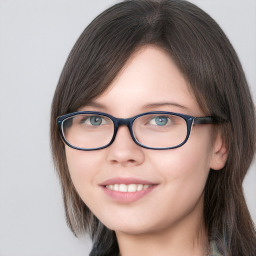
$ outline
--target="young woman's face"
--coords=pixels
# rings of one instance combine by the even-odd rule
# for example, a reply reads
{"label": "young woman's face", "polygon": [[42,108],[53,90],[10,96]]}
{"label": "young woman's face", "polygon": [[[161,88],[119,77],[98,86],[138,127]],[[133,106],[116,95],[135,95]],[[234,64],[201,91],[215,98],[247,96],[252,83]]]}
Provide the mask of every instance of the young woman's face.
{"label": "young woman's face", "polygon": [[[111,229],[129,234],[140,234],[160,232],[164,230],[170,230],[183,225],[184,231],[199,223],[203,218],[203,193],[210,167],[216,167],[216,152],[217,144],[214,138],[212,125],[198,125],[193,127],[190,137],[182,147],[168,150],[153,150],[143,148],[134,143],[126,126],[121,126],[112,145],[104,149],[93,151],[81,151],[66,147],[66,153],[67,161],[72,180],[77,191],[85,203],[101,222]],[[204,116],[194,96],[189,89],[188,84],[170,57],[161,49],[151,46],[142,48],[132,56],[118,76],[105,92],[88,105],[78,110],[87,110],[104,112],[120,118],[128,118],[144,112],[153,111],[165,111],[176,112],[196,116]],[[137,192],[121,192],[127,188]],[[113,190],[118,189],[122,191]]]}

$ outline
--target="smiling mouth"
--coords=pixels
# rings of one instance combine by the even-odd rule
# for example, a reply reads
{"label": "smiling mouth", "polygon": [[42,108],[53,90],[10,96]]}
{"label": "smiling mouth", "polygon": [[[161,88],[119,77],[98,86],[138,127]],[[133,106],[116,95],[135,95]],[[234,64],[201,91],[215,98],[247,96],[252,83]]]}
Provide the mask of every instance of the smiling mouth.
{"label": "smiling mouth", "polygon": [[152,185],[145,184],[147,185],[141,184],[113,184],[109,185],[105,185],[106,189],[114,191],[123,192],[123,193],[132,192],[130,193],[135,192],[145,190],[152,186]]}

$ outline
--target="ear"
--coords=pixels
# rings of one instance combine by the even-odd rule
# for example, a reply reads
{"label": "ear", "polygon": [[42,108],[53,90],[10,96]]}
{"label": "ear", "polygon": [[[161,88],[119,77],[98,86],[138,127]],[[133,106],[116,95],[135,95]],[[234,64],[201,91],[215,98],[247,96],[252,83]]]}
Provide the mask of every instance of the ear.
{"label": "ear", "polygon": [[220,132],[218,131],[216,135],[213,147],[212,155],[210,163],[210,168],[215,170],[219,170],[223,168],[225,166],[227,159],[228,155],[228,151],[223,139]]}

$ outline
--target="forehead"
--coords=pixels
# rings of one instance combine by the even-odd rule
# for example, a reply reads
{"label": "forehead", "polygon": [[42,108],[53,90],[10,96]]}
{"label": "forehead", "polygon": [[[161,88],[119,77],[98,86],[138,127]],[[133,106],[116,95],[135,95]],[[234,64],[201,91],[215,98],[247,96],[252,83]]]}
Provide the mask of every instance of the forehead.
{"label": "forehead", "polygon": [[156,46],[144,46],[134,53],[105,92],[96,98],[93,102],[94,106],[96,105],[101,106],[107,110],[113,112],[125,113],[129,111],[133,114],[143,111],[143,108],[150,106],[154,107],[159,106],[163,103],[170,103],[176,108],[179,106],[183,106],[187,110],[186,114],[200,114],[201,111],[188,83],[171,58],[164,50]]}

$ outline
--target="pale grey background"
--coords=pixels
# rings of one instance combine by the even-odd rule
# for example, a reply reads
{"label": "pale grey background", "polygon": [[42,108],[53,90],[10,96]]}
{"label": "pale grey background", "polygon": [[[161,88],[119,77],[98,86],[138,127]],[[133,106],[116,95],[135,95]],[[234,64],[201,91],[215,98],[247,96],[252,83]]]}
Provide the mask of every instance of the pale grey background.
{"label": "pale grey background", "polygon": [[[50,154],[49,143],[49,118],[51,101],[59,75],[69,52],[77,38],[88,23],[98,14],[107,7],[117,1],[111,0],[95,0],[91,1],[79,0],[0,0],[0,256],[73,256],[88,255],[90,248],[90,243],[87,238],[75,239],[66,226],[59,185],[54,171]],[[193,0],[217,20],[229,37],[237,51],[243,65],[256,100],[256,0]],[[256,166],[254,163],[244,183],[244,189],[251,214],[256,222]]]}

